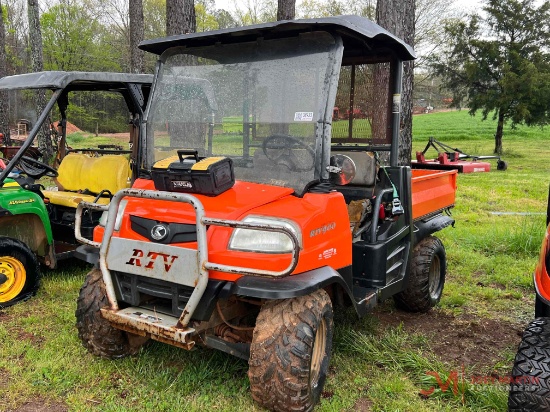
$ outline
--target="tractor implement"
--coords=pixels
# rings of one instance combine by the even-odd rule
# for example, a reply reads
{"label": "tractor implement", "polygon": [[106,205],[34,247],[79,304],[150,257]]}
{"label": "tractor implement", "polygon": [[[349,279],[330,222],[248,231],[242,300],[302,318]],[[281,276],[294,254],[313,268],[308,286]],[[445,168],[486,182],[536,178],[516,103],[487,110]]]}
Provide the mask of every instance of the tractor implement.
{"label": "tractor implement", "polygon": [[[482,160],[497,159],[497,170],[503,171],[507,169],[507,163],[499,158],[501,156],[489,155],[470,155],[457,148],[453,148],[437,140],[431,136],[424,150],[416,152],[416,161],[412,161],[411,166],[415,168],[443,170],[449,170],[456,169],[460,173],[490,172],[491,164]],[[430,160],[425,158],[425,154],[430,148],[434,148],[438,153],[437,158]],[[471,161],[464,160],[471,159]]]}

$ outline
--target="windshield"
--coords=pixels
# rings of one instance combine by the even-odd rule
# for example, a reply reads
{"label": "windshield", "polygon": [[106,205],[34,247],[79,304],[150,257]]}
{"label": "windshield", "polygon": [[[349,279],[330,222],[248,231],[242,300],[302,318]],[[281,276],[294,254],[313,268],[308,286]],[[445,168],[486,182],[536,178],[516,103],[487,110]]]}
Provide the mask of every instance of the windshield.
{"label": "windshield", "polygon": [[333,54],[337,47],[334,38],[327,33],[321,32],[290,38],[211,46],[191,49],[177,48],[171,49],[162,56],[163,62],[147,119],[147,167],[151,168],[155,162],[175,154],[177,149],[196,149],[201,156],[227,156],[233,159],[235,179],[291,187],[300,193],[307,184],[315,179],[315,165],[321,158],[321,145],[315,143],[320,141],[327,115],[328,96],[328,78],[332,75]]}

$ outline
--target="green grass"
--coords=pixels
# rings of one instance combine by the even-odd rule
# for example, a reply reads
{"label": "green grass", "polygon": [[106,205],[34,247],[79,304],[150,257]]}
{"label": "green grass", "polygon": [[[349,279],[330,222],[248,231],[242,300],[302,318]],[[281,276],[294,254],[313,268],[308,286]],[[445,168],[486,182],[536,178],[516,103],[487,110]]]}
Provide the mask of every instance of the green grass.
{"label": "green grass", "polygon": [[[537,128],[518,127],[515,131],[506,127],[503,141],[504,153],[502,157],[508,164],[508,170],[504,172],[496,171],[495,160],[489,160],[493,170],[489,173],[459,174],[456,206],[453,211],[456,222],[455,229],[443,231],[440,235],[447,249],[449,262],[449,280],[441,306],[458,312],[467,311],[506,319],[526,322],[532,315],[533,308],[525,303],[523,297],[528,296],[528,301],[532,299],[532,276],[545,228],[545,218],[550,170],[550,165],[547,161],[550,151],[546,143],[548,131]],[[482,121],[480,116],[470,117],[465,110],[418,116],[414,117],[413,138],[413,152],[423,150],[430,136],[466,153],[478,155],[491,155],[494,148],[494,135],[496,124],[493,120]],[[425,156],[430,159],[436,156],[436,152],[432,148]]]}
{"label": "green grass", "polygon": [[99,136],[85,132],[75,132],[67,135],[67,144],[74,149],[79,148],[92,148],[102,144],[115,144],[121,146],[126,150],[128,150],[128,138],[119,138],[99,135]]}
{"label": "green grass", "polygon": [[[444,382],[455,370],[466,376],[509,373],[518,338],[503,346],[496,343],[491,357],[480,364],[469,365],[462,373],[460,360],[453,360],[436,349],[439,337],[428,327],[432,316],[448,316],[461,322],[488,320],[505,328],[521,329],[532,317],[533,307],[532,274],[543,234],[550,166],[546,130],[521,128],[505,130],[503,159],[509,163],[508,170],[459,176],[456,206],[452,212],[457,225],[438,234],[444,242],[448,257],[448,275],[442,303],[413,331],[407,329],[407,322],[392,324],[382,321],[395,312],[390,301],[373,313],[358,321],[352,312],[337,313],[332,363],[319,411],[482,411],[505,410],[507,397],[504,385],[475,385],[468,379],[460,380],[458,394],[440,390],[430,371],[436,371]],[[78,340],[74,315],[77,295],[88,267],[84,264],[63,262],[59,271],[48,271],[38,295],[27,302],[0,312],[0,410],[16,409],[26,402],[64,406],[73,411],[188,411],[260,411],[250,397],[246,362],[213,350],[200,348],[190,352],[158,343],[147,346],[135,357],[114,361],[98,359],[87,353]],[[417,116],[414,120],[413,150],[423,150],[429,135],[471,154],[492,154],[495,122],[469,117],[465,110]],[[70,144],[77,147],[119,142],[115,139],[78,134],[69,136]],[[420,391],[435,387],[430,397],[420,397]],[[477,345],[476,337],[470,337],[472,345]],[[481,330],[491,336],[492,330]]]}

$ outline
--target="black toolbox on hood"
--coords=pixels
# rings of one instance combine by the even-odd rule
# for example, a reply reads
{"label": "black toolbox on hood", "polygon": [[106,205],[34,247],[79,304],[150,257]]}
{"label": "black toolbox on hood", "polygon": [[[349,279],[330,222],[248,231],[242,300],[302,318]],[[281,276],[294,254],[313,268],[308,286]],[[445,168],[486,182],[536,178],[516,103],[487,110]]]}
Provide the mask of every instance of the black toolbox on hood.
{"label": "black toolbox on hood", "polygon": [[199,158],[197,150],[178,150],[177,156],[172,156],[155,163],[152,169],[152,176],[156,189],[165,191],[203,194],[210,196],[214,196],[224,192],[233,186],[235,181],[232,160],[226,157],[213,157]]}

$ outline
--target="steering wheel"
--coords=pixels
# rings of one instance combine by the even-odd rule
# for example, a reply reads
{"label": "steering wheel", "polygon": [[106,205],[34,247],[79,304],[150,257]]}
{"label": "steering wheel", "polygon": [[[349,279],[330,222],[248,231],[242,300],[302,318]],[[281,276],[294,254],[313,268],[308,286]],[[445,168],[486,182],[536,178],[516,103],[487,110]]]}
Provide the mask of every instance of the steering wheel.
{"label": "steering wheel", "polygon": [[[314,166],[315,154],[311,147],[299,139],[289,135],[280,135],[276,134],[266,137],[263,142],[262,147],[264,153],[268,159],[277,164],[286,166],[290,171],[303,172],[311,170]],[[301,156],[297,156],[298,149],[302,149],[303,152],[308,154],[310,158],[305,159]]]}
{"label": "steering wheel", "polygon": [[54,178],[58,176],[57,170],[50,166],[31,157],[26,156],[22,156],[19,162],[19,165],[23,172],[32,178],[37,179],[43,176],[46,176]]}

